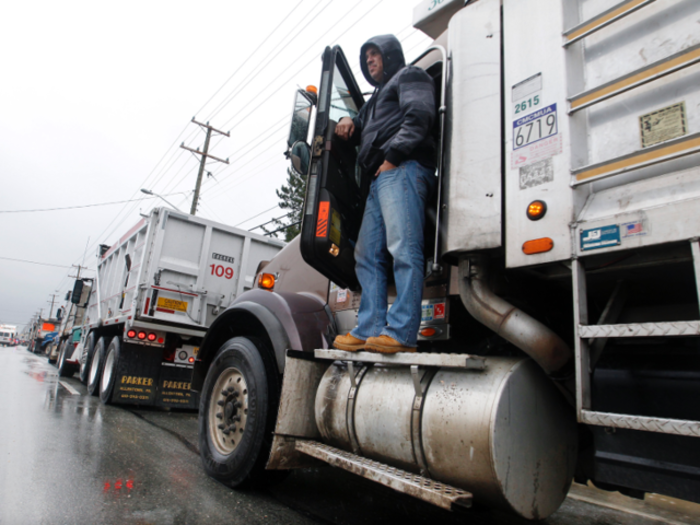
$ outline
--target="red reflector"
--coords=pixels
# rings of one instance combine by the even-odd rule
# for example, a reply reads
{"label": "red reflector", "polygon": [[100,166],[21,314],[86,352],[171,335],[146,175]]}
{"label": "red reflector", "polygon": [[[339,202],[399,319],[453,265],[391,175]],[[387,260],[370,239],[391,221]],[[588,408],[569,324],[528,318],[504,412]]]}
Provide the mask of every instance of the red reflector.
{"label": "red reflector", "polygon": [[160,339],[159,337],[157,342],[160,344],[163,344],[164,342],[164,338],[161,337]]}
{"label": "red reflector", "polygon": [[188,363],[193,363],[195,362],[195,358],[193,357],[189,357],[188,361],[190,362]]}
{"label": "red reflector", "polygon": [[157,337],[155,333],[149,333],[147,337],[149,341],[153,342],[154,341],[155,341]]}
{"label": "red reflector", "polygon": [[127,333],[127,337],[132,338],[136,337],[136,331],[134,330],[129,330]]}
{"label": "red reflector", "polygon": [[138,339],[143,340],[146,338],[146,333],[142,331],[138,333]]}

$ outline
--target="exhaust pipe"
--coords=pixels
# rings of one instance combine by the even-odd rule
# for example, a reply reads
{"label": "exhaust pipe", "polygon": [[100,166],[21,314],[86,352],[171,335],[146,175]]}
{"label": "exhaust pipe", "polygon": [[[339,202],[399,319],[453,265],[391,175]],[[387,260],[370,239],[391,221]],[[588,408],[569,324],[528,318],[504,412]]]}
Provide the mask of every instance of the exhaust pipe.
{"label": "exhaust pipe", "polygon": [[574,392],[573,375],[573,353],[566,343],[549,328],[495,294],[488,286],[485,255],[463,257],[459,263],[459,277],[460,297],[470,315],[487,327],[529,355],[547,374],[558,385],[567,391],[569,400]]}

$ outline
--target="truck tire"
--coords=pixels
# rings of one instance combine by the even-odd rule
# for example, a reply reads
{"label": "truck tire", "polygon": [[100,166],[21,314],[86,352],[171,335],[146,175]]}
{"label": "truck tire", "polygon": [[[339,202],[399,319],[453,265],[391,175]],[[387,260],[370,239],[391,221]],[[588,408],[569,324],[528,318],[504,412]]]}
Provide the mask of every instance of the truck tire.
{"label": "truck tire", "polygon": [[105,354],[105,341],[104,337],[100,337],[97,341],[95,345],[92,357],[88,376],[87,389],[89,395],[94,396],[99,396],[99,385],[101,377]]}
{"label": "truck tire", "polygon": [[118,336],[112,337],[112,339],[106,351],[99,389],[99,397],[103,404],[110,404],[114,387],[116,375],[119,368],[119,364],[121,353],[121,342]]}
{"label": "truck tire", "polygon": [[67,362],[68,345],[71,343],[66,339],[61,343],[59,351],[58,362],[57,360],[58,373],[60,377],[72,377],[76,371],[76,366]]}
{"label": "truck tire", "polygon": [[52,359],[53,349],[53,343],[49,345],[48,344],[46,353],[47,355],[47,360],[49,364],[56,366],[57,360],[58,359]]}
{"label": "truck tire", "polygon": [[95,335],[92,331],[87,337],[80,362],[80,379],[83,384],[87,385],[89,373],[95,346]]}
{"label": "truck tire", "polygon": [[206,474],[231,487],[237,488],[260,487],[281,479],[287,472],[266,471],[265,466],[269,456],[278,400],[279,384],[278,378],[268,373],[265,366],[261,341],[238,337],[229,340],[222,345],[209,368],[201,394],[199,410],[199,439],[200,453]]}

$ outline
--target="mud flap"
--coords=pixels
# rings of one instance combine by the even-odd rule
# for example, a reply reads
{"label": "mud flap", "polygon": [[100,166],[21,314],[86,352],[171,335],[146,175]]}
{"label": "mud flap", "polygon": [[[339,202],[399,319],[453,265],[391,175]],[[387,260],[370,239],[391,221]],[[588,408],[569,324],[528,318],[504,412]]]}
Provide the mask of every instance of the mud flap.
{"label": "mud flap", "polygon": [[146,406],[153,406],[155,402],[162,355],[162,350],[158,348],[153,348],[127,344],[122,344],[121,353],[118,363],[115,363],[115,381],[111,399],[112,403],[125,404],[132,404]]}
{"label": "mud flap", "polygon": [[197,409],[199,402],[199,394],[191,390],[192,368],[188,367],[181,367],[168,363],[163,363],[160,369],[160,375],[156,400],[156,406],[188,409]]}
{"label": "mud flap", "polygon": [[146,406],[168,407],[188,409],[196,409],[199,401],[199,395],[190,390],[192,373],[192,368],[180,366],[169,363],[163,363],[163,349],[131,344],[122,344],[120,352],[119,362],[115,364],[115,381],[111,399],[112,403]]}

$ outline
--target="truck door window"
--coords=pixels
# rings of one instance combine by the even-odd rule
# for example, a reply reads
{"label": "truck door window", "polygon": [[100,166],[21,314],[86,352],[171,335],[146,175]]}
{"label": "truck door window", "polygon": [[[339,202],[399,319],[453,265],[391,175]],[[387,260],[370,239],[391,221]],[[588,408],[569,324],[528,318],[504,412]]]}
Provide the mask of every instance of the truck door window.
{"label": "truck door window", "polygon": [[359,109],[355,103],[351,94],[336,63],[334,69],[333,80],[330,103],[329,118],[336,123],[339,122],[341,118],[346,117],[354,118],[359,113]]}

